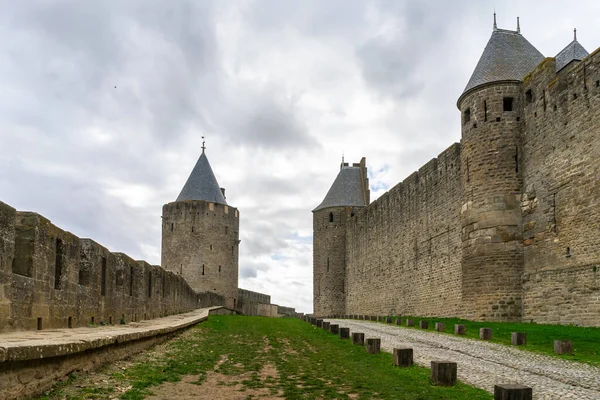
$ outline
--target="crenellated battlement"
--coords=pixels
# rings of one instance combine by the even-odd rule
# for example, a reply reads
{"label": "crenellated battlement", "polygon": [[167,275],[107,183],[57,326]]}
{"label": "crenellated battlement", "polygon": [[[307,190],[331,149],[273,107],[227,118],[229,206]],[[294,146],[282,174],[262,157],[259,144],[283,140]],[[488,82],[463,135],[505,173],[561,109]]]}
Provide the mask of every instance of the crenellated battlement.
{"label": "crenellated battlement", "polygon": [[156,318],[195,309],[198,305],[197,295],[183,278],[158,266],[153,266],[144,261],[136,261],[122,253],[113,253],[91,239],[80,238],[54,225],[48,218],[33,212],[22,212],[0,202],[0,331],[70,328],[92,325],[125,323]]}

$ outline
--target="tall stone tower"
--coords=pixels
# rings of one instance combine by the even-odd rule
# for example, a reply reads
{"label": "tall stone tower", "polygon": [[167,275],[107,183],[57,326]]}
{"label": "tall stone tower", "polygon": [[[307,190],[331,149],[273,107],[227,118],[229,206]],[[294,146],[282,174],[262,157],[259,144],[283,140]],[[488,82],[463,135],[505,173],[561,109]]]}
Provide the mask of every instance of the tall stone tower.
{"label": "tall stone tower", "polygon": [[315,316],[328,316],[345,314],[346,304],[346,229],[347,219],[353,216],[355,209],[367,206],[370,201],[370,195],[366,164],[366,159],[362,158],[360,162],[350,166],[342,161],[340,171],[322,203],[313,210],[313,304]]}
{"label": "tall stone tower", "polygon": [[497,29],[495,15],[492,35],[463,93],[459,98],[457,104],[462,116],[461,166],[462,202],[461,216],[462,238],[462,300],[470,306],[464,308],[471,311],[466,317],[475,319],[506,320],[520,320],[522,305],[521,275],[523,268],[523,254],[520,197],[522,190],[522,172],[520,167],[523,114],[523,97],[521,83],[524,77],[544,59],[543,55],[521,35],[519,26],[516,31]]}
{"label": "tall stone tower", "polygon": [[224,197],[225,190],[220,188],[205,153],[205,148],[203,144],[202,153],[176,201],[163,205],[162,220],[162,267],[182,275],[194,290],[199,293],[213,293],[224,297],[225,306],[236,308],[237,304],[238,274],[239,214],[237,209],[228,205]]}

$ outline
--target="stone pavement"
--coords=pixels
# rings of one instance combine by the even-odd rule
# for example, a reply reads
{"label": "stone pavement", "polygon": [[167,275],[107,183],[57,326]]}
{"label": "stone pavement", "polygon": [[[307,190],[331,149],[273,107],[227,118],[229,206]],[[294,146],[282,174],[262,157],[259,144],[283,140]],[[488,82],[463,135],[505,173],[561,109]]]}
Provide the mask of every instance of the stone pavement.
{"label": "stone pavement", "polygon": [[0,362],[18,361],[44,358],[72,354],[113,344],[152,337],[176,331],[204,320],[208,317],[210,310],[221,307],[212,307],[195,310],[187,313],[173,315],[162,318],[129,323],[125,325],[116,325],[66,329],[13,332],[0,334]]}
{"label": "stone pavement", "polygon": [[365,332],[365,338],[374,337],[381,338],[381,350],[391,353],[393,348],[404,347],[413,347],[415,363],[429,368],[431,360],[449,360],[457,363],[459,380],[493,393],[493,385],[504,383],[519,383],[533,388],[534,399],[600,399],[600,368],[581,363],[568,361],[522,350],[515,347],[417,329],[411,329],[398,326],[372,322],[341,319],[326,319],[343,327],[349,327],[352,332]]}

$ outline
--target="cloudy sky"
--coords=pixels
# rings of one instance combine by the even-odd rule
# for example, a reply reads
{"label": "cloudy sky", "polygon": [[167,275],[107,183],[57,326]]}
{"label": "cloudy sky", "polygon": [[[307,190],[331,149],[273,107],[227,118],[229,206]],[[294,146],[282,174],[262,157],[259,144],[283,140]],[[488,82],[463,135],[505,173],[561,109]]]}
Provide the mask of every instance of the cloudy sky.
{"label": "cloudy sky", "polygon": [[600,45],[600,1],[579,1],[566,8],[564,0],[524,1],[354,1],[350,0],[306,1],[151,1],[26,1],[0,0],[0,200],[18,209],[36,211],[80,237],[89,237],[113,250],[156,264],[160,263],[161,205],[175,200],[201,152],[201,134],[207,136],[207,154],[220,185],[226,188],[228,202],[241,210],[240,287],[272,294],[272,302],[312,312],[312,209],[322,200],[338,171],[342,153],[350,163],[367,157],[373,200],[460,138],[459,115],[455,104],[491,34],[493,10],[496,6],[499,28],[516,29],[516,17],[520,15],[522,32],[545,56],[553,56],[572,40],[572,27],[578,27],[578,40],[590,52]]}

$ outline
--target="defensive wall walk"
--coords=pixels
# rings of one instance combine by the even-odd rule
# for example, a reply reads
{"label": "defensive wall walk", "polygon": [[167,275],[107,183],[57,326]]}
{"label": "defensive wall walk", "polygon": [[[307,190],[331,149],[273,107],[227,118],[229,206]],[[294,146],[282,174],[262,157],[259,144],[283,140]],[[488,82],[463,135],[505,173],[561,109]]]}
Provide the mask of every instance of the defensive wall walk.
{"label": "defensive wall walk", "polygon": [[415,363],[429,368],[432,360],[445,360],[456,362],[458,379],[464,382],[493,393],[495,383],[517,383],[533,388],[534,399],[600,399],[600,368],[586,364],[564,360],[530,352],[503,345],[404,327],[373,322],[342,319],[323,319],[333,324],[350,328],[350,332],[364,332],[366,338],[381,338],[381,350],[392,353],[394,348],[406,347],[413,348]]}
{"label": "defensive wall walk", "polygon": [[18,399],[30,396],[47,390],[58,380],[75,371],[89,371],[101,365],[133,354],[165,340],[184,329],[206,320],[211,313],[230,313],[234,311],[221,307],[209,307],[156,319],[130,323],[123,325],[98,326],[81,328],[15,332],[0,334],[0,399]]}

